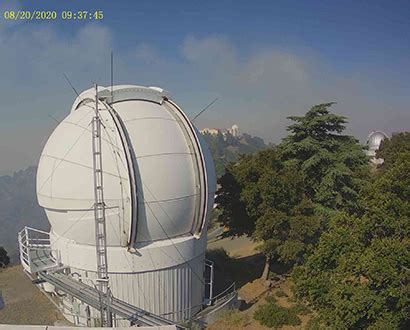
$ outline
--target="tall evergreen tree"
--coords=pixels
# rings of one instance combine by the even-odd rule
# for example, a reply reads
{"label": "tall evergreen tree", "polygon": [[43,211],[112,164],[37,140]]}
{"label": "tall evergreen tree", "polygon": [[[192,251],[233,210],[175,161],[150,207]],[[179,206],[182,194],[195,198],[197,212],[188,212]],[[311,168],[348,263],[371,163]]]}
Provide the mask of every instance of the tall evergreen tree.
{"label": "tall evergreen tree", "polygon": [[279,146],[283,160],[294,163],[303,174],[307,194],[313,201],[326,208],[355,210],[358,193],[363,182],[363,178],[367,172],[368,160],[364,153],[362,148],[356,139],[350,136],[341,134],[345,129],[346,117],[330,113],[329,108],[335,103],[326,103],[313,106],[304,116],[293,116],[288,118],[295,122],[287,128],[290,133]]}

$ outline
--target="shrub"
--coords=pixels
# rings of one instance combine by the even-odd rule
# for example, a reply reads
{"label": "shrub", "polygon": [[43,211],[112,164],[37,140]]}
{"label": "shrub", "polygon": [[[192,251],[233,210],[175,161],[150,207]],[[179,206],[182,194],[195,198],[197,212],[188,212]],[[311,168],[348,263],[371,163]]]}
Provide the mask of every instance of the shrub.
{"label": "shrub", "polygon": [[302,324],[294,308],[288,308],[276,305],[276,300],[271,296],[267,298],[267,303],[258,307],[253,317],[263,325],[274,328],[278,328],[285,325],[297,325]]}
{"label": "shrub", "polygon": [[6,250],[1,246],[0,247],[0,268],[4,268],[9,265],[10,261],[10,259],[8,255]]}
{"label": "shrub", "polygon": [[320,330],[325,329],[321,324],[319,318],[317,317],[313,317],[307,322],[306,327],[307,330]]}
{"label": "shrub", "polygon": [[295,306],[291,308],[298,314],[302,315],[306,315],[311,313],[311,310],[305,305],[299,303]]}
{"label": "shrub", "polygon": [[276,294],[277,297],[287,297],[287,295],[282,289],[278,289],[275,294]]}

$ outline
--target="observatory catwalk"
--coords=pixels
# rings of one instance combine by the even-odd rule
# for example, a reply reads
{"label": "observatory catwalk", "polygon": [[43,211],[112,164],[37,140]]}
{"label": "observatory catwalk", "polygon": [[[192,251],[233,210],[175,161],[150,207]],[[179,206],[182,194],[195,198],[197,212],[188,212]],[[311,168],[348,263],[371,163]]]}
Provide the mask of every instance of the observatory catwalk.
{"label": "observatory catwalk", "polygon": [[207,225],[214,201],[215,187],[215,173],[211,156],[198,131],[178,105],[174,103],[166,92],[159,88],[128,85],[120,85],[107,88],[101,86],[84,91],[76,99],[69,114],[56,128],[46,143],[38,165],[37,190],[38,202],[44,208],[51,226],[50,232],[46,233],[27,227],[19,233],[20,255],[23,266],[37,284],[56,298],[66,318],[77,325],[93,326],[110,325],[150,325],[155,326],[188,322],[207,304],[212,304],[212,263],[205,261]]}

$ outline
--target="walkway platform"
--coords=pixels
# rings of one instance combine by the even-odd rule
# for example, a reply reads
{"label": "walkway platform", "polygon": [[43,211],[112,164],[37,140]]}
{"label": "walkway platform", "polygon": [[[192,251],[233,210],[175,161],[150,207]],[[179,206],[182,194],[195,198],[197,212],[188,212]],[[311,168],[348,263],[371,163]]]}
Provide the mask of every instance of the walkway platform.
{"label": "walkway platform", "polygon": [[114,314],[129,321],[131,325],[152,327],[173,326],[177,329],[185,329],[185,328],[171,321],[134,306],[114,297],[109,297],[109,306],[105,305],[105,299],[102,299],[102,292],[95,288],[77,280],[62,271],[66,268],[61,262],[59,251],[51,248],[49,233],[28,227],[20,231],[18,237],[20,252],[20,259],[25,270],[29,273],[36,276],[40,280],[45,281],[53,285],[58,289],[96,309],[107,308]]}
{"label": "walkway platform", "polygon": [[[99,310],[101,306],[101,296],[102,292],[95,288],[77,280],[68,275],[58,272],[47,272],[43,271],[38,273],[39,278],[53,285],[58,289],[70,295]],[[177,325],[176,324],[166,319],[148,312],[144,310],[113,297],[110,300],[109,308],[113,314],[126,319],[134,325],[143,326]]]}

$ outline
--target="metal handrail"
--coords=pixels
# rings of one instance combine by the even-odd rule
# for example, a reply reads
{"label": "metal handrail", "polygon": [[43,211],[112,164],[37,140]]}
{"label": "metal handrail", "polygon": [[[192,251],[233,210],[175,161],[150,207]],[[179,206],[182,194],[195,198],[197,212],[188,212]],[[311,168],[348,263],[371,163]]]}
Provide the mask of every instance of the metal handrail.
{"label": "metal handrail", "polygon": [[[216,303],[220,301],[229,299],[233,294],[236,294],[236,284],[234,281],[230,286],[216,296],[212,298],[212,304],[211,306],[216,304]],[[179,313],[183,313],[186,311],[194,309],[201,306],[201,310],[199,313],[204,310],[204,304],[199,304],[201,305],[197,305],[182,309],[177,311],[169,312],[161,314],[161,316],[167,316],[174,315]],[[228,291],[232,290],[231,291],[231,292]],[[211,308],[213,307],[208,307]]]}
{"label": "metal handrail", "polygon": [[[38,266],[34,271],[35,260],[38,259],[39,253],[38,251],[43,251],[43,256],[46,256],[51,262],[47,267],[52,267],[61,265],[61,258],[60,251],[55,249],[51,249],[51,244],[49,236],[49,233],[26,226],[18,234],[18,239],[20,251],[20,257],[23,267],[30,273],[39,271]],[[33,235],[41,236],[43,237],[33,237]]]}
{"label": "metal handrail", "polygon": [[[233,293],[236,292],[236,284],[234,281],[230,286],[220,293],[214,297],[212,299],[212,304],[216,303],[221,298],[225,298],[229,293]],[[231,290],[233,292],[228,292]]]}
{"label": "metal handrail", "polygon": [[29,230],[40,233],[45,234],[49,236],[49,232],[47,232],[30,227],[26,226],[25,226],[23,230],[21,231]]}
{"label": "metal handrail", "polygon": [[210,260],[206,259],[205,260],[205,267],[208,267],[209,269],[209,278],[208,282],[206,277],[204,282],[204,284],[209,286],[209,298],[205,298],[204,296],[204,304],[209,305],[213,304],[212,303],[213,295],[214,275],[214,262]]}

